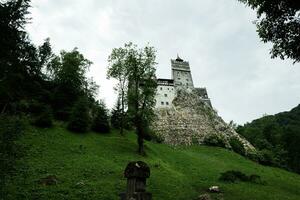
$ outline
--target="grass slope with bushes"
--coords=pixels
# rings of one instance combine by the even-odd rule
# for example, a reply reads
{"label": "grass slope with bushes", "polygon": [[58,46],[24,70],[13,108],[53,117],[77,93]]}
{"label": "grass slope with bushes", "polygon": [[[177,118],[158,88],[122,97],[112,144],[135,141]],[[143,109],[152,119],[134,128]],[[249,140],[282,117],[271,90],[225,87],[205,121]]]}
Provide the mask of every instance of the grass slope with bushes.
{"label": "grass slope with bushes", "polygon": [[[233,200],[254,200],[272,200],[276,199],[295,200],[300,199],[300,175],[276,168],[263,166],[253,162],[231,151],[216,147],[196,146],[175,148],[162,144],[146,142],[147,157],[139,156],[136,152],[136,135],[130,132],[123,137],[115,131],[109,134],[99,134],[92,132],[84,134],[71,133],[61,124],[57,124],[52,128],[43,129],[30,127],[25,131],[24,135],[18,142],[25,147],[25,156],[18,163],[19,168],[7,183],[5,190],[10,194],[7,199],[53,199],[58,200],[63,199],[112,200],[119,199],[118,194],[126,189],[126,180],[123,176],[123,171],[129,161],[142,160],[149,164],[151,171],[151,175],[147,182],[147,190],[153,194],[153,199],[160,200],[179,200],[196,199],[201,194],[206,193],[207,188],[213,185],[220,186],[223,198]],[[220,174],[230,170],[238,170],[248,175],[255,174],[260,176],[264,184],[259,184],[248,182],[227,183],[219,180]],[[42,181],[51,176],[53,180],[47,183]]]}

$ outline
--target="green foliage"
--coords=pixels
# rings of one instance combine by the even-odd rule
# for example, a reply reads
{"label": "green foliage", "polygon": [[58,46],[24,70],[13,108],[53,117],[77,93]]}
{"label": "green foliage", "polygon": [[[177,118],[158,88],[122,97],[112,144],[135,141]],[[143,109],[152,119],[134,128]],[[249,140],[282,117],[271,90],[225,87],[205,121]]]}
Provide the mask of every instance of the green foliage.
{"label": "green foliage", "polygon": [[100,102],[96,107],[96,112],[93,120],[92,127],[91,127],[93,131],[102,133],[106,133],[110,132],[109,118],[108,113],[108,112],[104,103],[102,102]]}
{"label": "green foliage", "polygon": [[53,124],[53,120],[52,111],[50,107],[51,106],[45,105],[42,107],[42,109],[39,114],[36,114],[38,115],[34,117],[33,125],[34,124],[36,126],[44,128],[51,127]]}
{"label": "green foliage", "polygon": [[[120,116],[122,120],[124,116],[124,107],[122,102],[126,102],[128,106],[128,113],[133,125],[135,126],[138,137],[138,141],[139,147],[138,151],[140,154],[144,154],[143,141],[147,135],[145,128],[150,123],[154,116],[153,110],[155,103],[156,86],[157,86],[155,75],[155,67],[156,52],[154,47],[147,46],[139,50],[136,44],[129,43],[122,47],[113,49],[109,59],[110,66],[108,70],[108,77],[113,77],[119,81],[119,86],[122,108],[123,115]],[[130,84],[130,88],[125,86]],[[125,94],[127,95],[125,100]]]}
{"label": "green foliage", "polygon": [[239,171],[231,170],[230,170],[223,173],[221,173],[221,175],[219,179],[220,180],[222,181],[234,183],[238,181],[248,182],[255,183],[262,183],[261,178],[259,175],[253,174],[249,176]]}
{"label": "green foliage", "polygon": [[262,149],[259,153],[260,153],[261,157],[260,155],[260,160],[258,161],[262,164],[269,165],[274,165],[275,161],[274,154],[271,150],[266,149]]}
{"label": "green foliage", "polygon": [[236,137],[231,137],[229,141],[230,145],[232,148],[232,150],[241,155],[246,155],[245,149],[243,143]]}
{"label": "green foliage", "polygon": [[273,43],[273,47],[270,53],[271,53],[272,57],[279,57],[282,59],[287,58],[291,58],[296,62],[300,62],[300,53],[299,49],[300,37],[300,15],[299,17],[300,6],[299,2],[294,0],[254,0],[238,0],[257,10],[257,16],[258,20],[256,21],[257,31],[259,36],[265,43],[269,42]]}
{"label": "green foliage", "polygon": [[117,129],[121,128],[121,124],[122,112],[120,103],[119,98],[116,105],[113,109],[112,108],[110,121],[113,128]]}
{"label": "green foliage", "polygon": [[225,139],[222,135],[212,134],[210,135],[205,137],[203,142],[205,145],[212,146],[223,147],[223,149],[226,145]]}
{"label": "green foliage", "polygon": [[81,133],[87,132],[89,128],[90,117],[89,114],[88,102],[87,102],[86,98],[80,98],[74,105],[72,111],[67,127],[70,131]]}
{"label": "green foliage", "polygon": [[47,67],[51,78],[55,85],[55,86],[52,98],[52,102],[55,113],[55,117],[62,120],[67,120],[69,116],[69,112],[73,106],[73,105],[79,98],[84,96],[89,99],[93,99],[94,96],[97,89],[97,87],[93,81],[89,81],[86,77],[86,73],[92,63],[92,62],[87,59],[79,52],[77,48],[74,48],[71,52],[61,51],[60,56],[53,57]]}
{"label": "green foliage", "polygon": [[16,0],[12,1],[0,2],[0,68],[1,66],[0,77],[1,82],[0,87],[0,109],[1,113],[17,114],[19,112],[18,107],[19,101],[28,97],[35,98],[40,91],[41,79],[42,78],[41,67],[36,47],[31,43],[25,30],[25,25],[27,21],[26,15],[28,14],[29,0]]}
{"label": "green foliage", "polygon": [[17,160],[22,156],[23,150],[22,146],[16,142],[20,138],[23,133],[24,125],[20,118],[8,116],[0,115],[0,188],[1,198],[5,199],[9,194],[4,189],[5,184],[9,181],[10,177],[15,173],[17,167]]}
{"label": "green foliage", "polygon": [[251,142],[256,148],[260,150],[260,157],[259,159],[262,164],[277,166],[289,169],[299,173],[300,171],[300,147],[300,104],[289,112],[283,112],[272,116],[265,116],[259,119],[253,121],[237,128],[237,132],[244,136],[247,140]]}
{"label": "green foliage", "polygon": [[[237,200],[268,200],[281,199],[298,200],[300,195],[300,175],[280,169],[260,165],[225,149],[196,145],[187,147],[183,146],[171,147],[165,144],[159,144],[145,141],[145,146],[147,153],[146,158],[136,154],[136,136],[134,132],[128,132],[122,137],[116,129],[109,134],[95,134],[91,132],[85,135],[71,134],[62,126],[55,125],[50,129],[41,129],[31,128],[26,131],[19,143],[26,146],[25,155],[17,166],[27,166],[26,175],[24,179],[24,171],[18,170],[4,188],[11,196],[6,200],[21,199],[59,199],[77,200],[81,199],[98,200],[112,200],[119,199],[118,194],[126,190],[126,179],[122,176],[128,162],[139,160],[146,162],[150,166],[151,174],[147,182],[147,190],[153,194],[153,199],[164,200],[174,200],[195,199],[213,185],[218,185],[221,189],[224,199]],[[241,170],[246,175],[255,174],[259,175],[267,185],[255,184],[248,182],[243,182],[236,184],[230,184],[218,180],[221,172],[225,172],[233,169]],[[41,185],[38,181],[51,175],[57,178],[57,185]]]}

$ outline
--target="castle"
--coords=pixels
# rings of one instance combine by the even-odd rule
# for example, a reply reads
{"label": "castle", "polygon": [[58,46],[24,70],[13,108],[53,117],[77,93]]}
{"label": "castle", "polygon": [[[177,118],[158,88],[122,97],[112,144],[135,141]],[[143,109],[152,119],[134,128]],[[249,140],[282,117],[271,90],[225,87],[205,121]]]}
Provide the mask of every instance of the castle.
{"label": "castle", "polygon": [[209,106],[212,107],[211,102],[208,96],[206,88],[195,88],[193,83],[189,62],[182,59],[177,55],[177,59],[171,59],[172,79],[160,79],[162,78],[157,79],[157,91],[155,99],[156,99],[156,103],[155,108],[171,108],[172,106],[172,102],[176,96],[176,92],[179,90],[184,90],[190,92],[195,91],[193,92],[197,93],[200,99]]}

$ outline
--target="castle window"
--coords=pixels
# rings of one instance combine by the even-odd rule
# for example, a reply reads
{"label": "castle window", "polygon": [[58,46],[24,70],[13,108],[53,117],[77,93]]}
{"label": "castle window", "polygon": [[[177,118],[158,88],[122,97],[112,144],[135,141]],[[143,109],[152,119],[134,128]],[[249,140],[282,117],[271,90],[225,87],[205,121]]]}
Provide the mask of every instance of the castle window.
{"label": "castle window", "polygon": [[164,94],[165,97],[167,97],[167,94]]}
{"label": "castle window", "polygon": [[162,87],[160,87],[160,90],[162,90]]}
{"label": "castle window", "polygon": [[164,102],[161,102],[161,105],[164,105]]}
{"label": "castle window", "polygon": [[167,88],[168,90],[170,89],[168,88]]}
{"label": "castle window", "polygon": [[169,105],[169,102],[166,102],[166,105]]}
{"label": "castle window", "polygon": [[188,86],[188,83],[185,84]]}
{"label": "castle window", "polygon": [[180,80],[180,77],[178,77],[178,80]]}
{"label": "castle window", "polygon": [[189,81],[189,79],[186,79],[186,81]]}

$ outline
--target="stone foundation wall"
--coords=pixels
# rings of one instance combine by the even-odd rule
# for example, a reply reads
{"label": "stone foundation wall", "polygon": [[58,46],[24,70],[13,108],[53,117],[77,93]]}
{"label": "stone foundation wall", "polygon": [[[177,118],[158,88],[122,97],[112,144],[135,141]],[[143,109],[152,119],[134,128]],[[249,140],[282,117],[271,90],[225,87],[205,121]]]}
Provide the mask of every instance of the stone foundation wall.
{"label": "stone foundation wall", "polygon": [[196,91],[188,92],[179,89],[173,102],[173,106],[170,108],[157,109],[157,117],[152,126],[152,130],[166,143],[172,145],[181,145],[202,144],[206,137],[209,137],[213,135],[221,135],[227,148],[231,148],[229,141],[231,137],[237,138],[243,145],[246,151],[255,151],[254,147],[245,139],[237,133],[228,125],[217,114],[210,106],[203,102]]}

